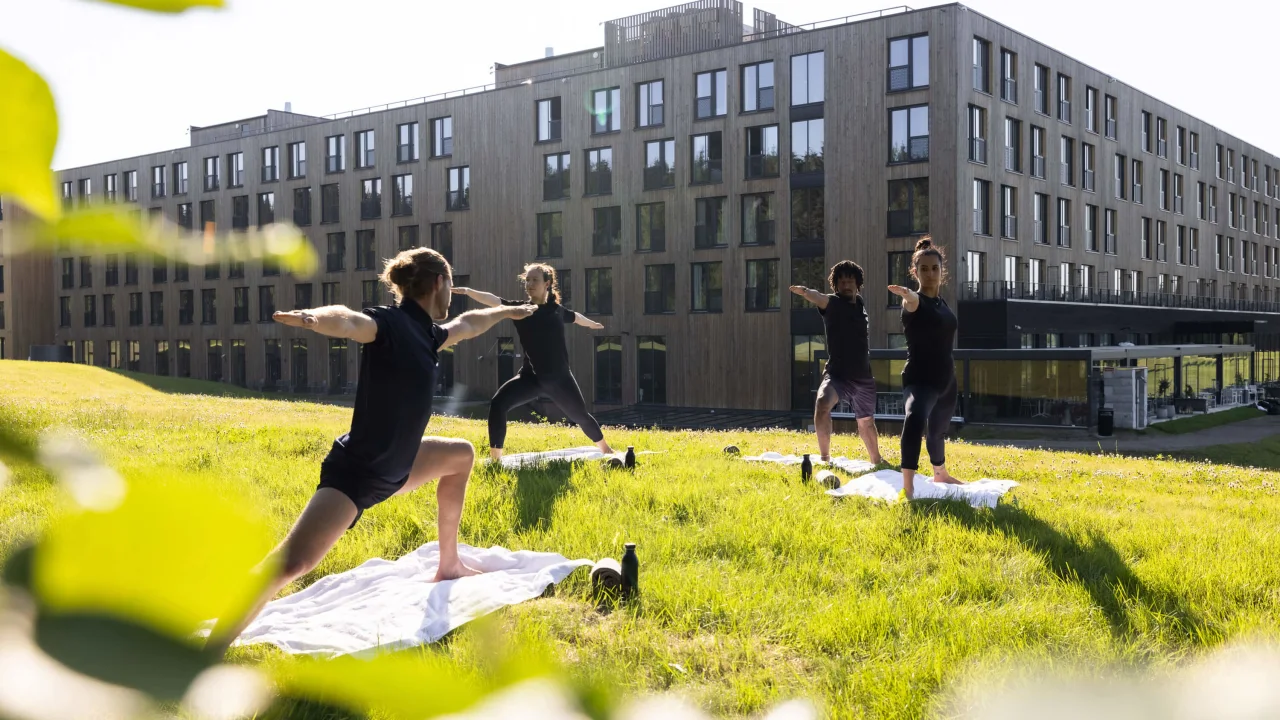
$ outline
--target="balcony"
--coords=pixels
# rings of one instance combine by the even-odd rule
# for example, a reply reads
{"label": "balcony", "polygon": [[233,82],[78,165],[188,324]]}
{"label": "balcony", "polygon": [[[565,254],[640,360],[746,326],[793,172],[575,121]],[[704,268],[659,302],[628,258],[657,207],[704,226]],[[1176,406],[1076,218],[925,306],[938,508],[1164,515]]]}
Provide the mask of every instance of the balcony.
{"label": "balcony", "polygon": [[[750,179],[757,178],[777,177],[779,173],[779,159],[777,154],[770,154],[766,155],[748,155],[746,159],[746,178]],[[924,158],[910,158],[912,159],[928,159],[928,139],[924,138],[925,143]]]}
{"label": "balcony", "polygon": [[569,197],[569,184],[567,174],[561,173],[557,173],[545,178],[543,182],[543,201],[551,201]]}
{"label": "balcony", "polygon": [[664,164],[659,164],[644,168],[644,189],[649,190],[673,187],[675,183],[674,169]]}
{"label": "balcony", "polygon": [[456,210],[464,210],[469,209],[469,191],[446,191],[446,209],[451,211]]}
{"label": "balcony", "polygon": [[1280,301],[1254,300],[1241,298],[1215,297],[1212,289],[1206,289],[1205,295],[1196,295],[1073,286],[1050,285],[1042,283],[1002,281],[963,282],[958,289],[959,301],[1028,300],[1074,303],[1255,312],[1280,313]]}
{"label": "balcony", "polygon": [[722,170],[722,159],[718,158],[699,158],[694,160],[690,184],[712,184],[722,182],[723,177]]}

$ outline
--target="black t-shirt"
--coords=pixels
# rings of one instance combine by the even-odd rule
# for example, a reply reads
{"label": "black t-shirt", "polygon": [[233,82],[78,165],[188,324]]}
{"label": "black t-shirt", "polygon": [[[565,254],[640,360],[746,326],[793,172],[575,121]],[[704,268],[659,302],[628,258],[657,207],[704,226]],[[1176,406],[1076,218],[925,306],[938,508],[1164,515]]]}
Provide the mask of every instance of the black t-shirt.
{"label": "black t-shirt", "polygon": [[828,359],[825,366],[826,373],[832,378],[842,380],[864,379],[872,377],[869,350],[869,322],[864,303],[860,295],[855,295],[853,302],[835,294],[827,295],[828,301],[827,307],[818,309],[824,321]]}
{"label": "black t-shirt", "polygon": [[943,298],[919,295],[919,304],[915,312],[909,313],[903,308],[901,318],[907,344],[907,361],[902,372],[903,386],[919,384],[941,387],[947,386],[954,375],[953,343],[957,328],[957,319]]}
{"label": "black t-shirt", "polygon": [[[566,374],[570,372],[565,336],[565,325],[575,322],[576,314],[555,302],[549,300],[536,308],[531,316],[513,321],[523,349],[524,357],[522,371],[531,371],[535,374],[550,377]],[[502,299],[502,306],[517,306],[531,304],[529,300],[514,301]]]}
{"label": "black t-shirt", "polygon": [[440,347],[448,337],[448,331],[437,325],[417,302],[408,299],[399,305],[370,307],[362,311],[377,323],[377,339],[362,346],[361,365],[350,431],[335,440],[329,459],[345,466],[355,473],[393,483],[401,482],[408,477],[432,412],[432,402],[436,381]]}

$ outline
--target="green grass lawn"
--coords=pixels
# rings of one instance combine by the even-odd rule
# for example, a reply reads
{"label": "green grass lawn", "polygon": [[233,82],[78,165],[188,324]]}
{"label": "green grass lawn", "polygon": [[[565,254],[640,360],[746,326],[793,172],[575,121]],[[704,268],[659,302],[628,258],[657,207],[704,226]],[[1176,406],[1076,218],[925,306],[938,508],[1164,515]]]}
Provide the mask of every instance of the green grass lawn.
{"label": "green grass lawn", "polygon": [[1195,415],[1149,425],[1150,429],[1172,434],[1183,434],[1265,416],[1265,412],[1258,410],[1256,406],[1250,405],[1219,412]]}
{"label": "green grass lawn", "polygon": [[[884,506],[856,500],[835,501],[775,466],[756,466],[722,455],[720,448],[734,442],[745,452],[814,450],[811,437],[789,432],[652,432],[609,430],[612,444],[666,452],[642,457],[635,474],[604,470],[595,464],[515,472],[482,470],[473,475],[461,532],[466,544],[561,552],[570,557],[618,556],[625,541],[636,541],[642,564],[640,601],[606,616],[594,610],[585,571],[566,580],[553,595],[500,613],[495,624],[510,639],[547,644],[580,677],[607,678],[625,693],[674,689],[721,716],[748,715],[794,695],[811,696],[835,718],[918,717],[943,712],[950,694],[970,680],[1030,666],[1085,667],[1098,674],[1135,666],[1163,671],[1236,638],[1280,638],[1280,555],[1271,551],[1280,521],[1279,474],[1199,462],[1124,458],[953,444],[950,469],[961,478],[1004,477],[1023,483],[994,512],[937,502]],[[33,429],[67,425],[90,441],[125,475],[156,466],[210,476],[266,512],[281,537],[315,488],[319,462],[350,419],[350,409],[319,404],[164,392],[120,374],[79,366],[0,361],[0,412]],[[291,591],[375,556],[393,558],[435,538],[435,493],[426,490],[371,509],[325,561]],[[28,469],[17,472],[0,505],[0,555],[39,530],[56,498],[47,475]],[[510,452],[584,445],[580,431],[562,426],[517,425],[506,443]],[[428,651],[470,664],[483,655],[486,633],[466,627]],[[483,422],[436,418],[427,432],[467,438],[487,453]],[[276,651],[250,648],[232,655],[238,662],[272,662]],[[861,456],[856,437],[839,436],[835,453]],[[890,460],[897,456],[896,439],[881,438]]]}

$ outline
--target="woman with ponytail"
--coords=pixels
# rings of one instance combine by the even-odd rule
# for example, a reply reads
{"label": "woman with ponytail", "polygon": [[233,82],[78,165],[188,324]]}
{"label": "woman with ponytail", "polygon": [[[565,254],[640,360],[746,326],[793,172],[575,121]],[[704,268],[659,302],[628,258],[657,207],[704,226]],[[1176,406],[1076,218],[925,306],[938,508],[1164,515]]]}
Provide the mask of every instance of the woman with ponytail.
{"label": "woman with ponytail", "polygon": [[916,243],[910,271],[918,286],[918,290],[896,285],[889,285],[888,290],[902,298],[901,320],[907,343],[907,361],[902,372],[905,401],[905,416],[901,441],[901,466],[907,499],[914,498],[914,477],[917,473],[922,435],[934,470],[933,481],[942,483],[963,484],[949,474],[945,466],[945,438],[958,398],[952,350],[957,327],[956,317],[939,293],[946,278],[944,253],[928,236]]}
{"label": "woman with ponytail", "polygon": [[583,396],[569,365],[564,326],[572,323],[594,330],[603,329],[603,325],[559,305],[557,277],[554,269],[546,264],[532,263],[526,265],[520,278],[528,298],[520,301],[505,300],[493,294],[464,287],[453,288],[453,292],[464,295],[486,306],[513,306],[531,304],[537,308],[533,314],[514,323],[525,355],[521,370],[500,388],[491,401],[488,421],[491,458],[496,460],[502,458],[507,427],[507,415],[512,410],[542,397],[548,398],[574,423],[578,425],[603,454],[612,454],[598,423],[588,411]]}

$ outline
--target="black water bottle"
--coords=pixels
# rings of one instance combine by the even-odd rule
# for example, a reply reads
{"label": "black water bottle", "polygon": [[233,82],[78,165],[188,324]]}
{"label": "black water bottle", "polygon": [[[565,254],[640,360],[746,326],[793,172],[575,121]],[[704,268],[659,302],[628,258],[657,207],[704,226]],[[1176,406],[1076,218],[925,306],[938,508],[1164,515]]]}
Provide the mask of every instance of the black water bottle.
{"label": "black water bottle", "polygon": [[802,481],[807,482],[812,478],[813,466],[809,454],[804,454],[801,466]]}
{"label": "black water bottle", "polygon": [[638,591],[638,584],[639,562],[635,551],[636,543],[625,543],[625,551],[621,561],[621,585],[623,598],[632,598]]}
{"label": "black water bottle", "polygon": [[636,465],[636,458],[634,448],[634,446],[628,446],[624,463],[626,468],[634,468]]}

